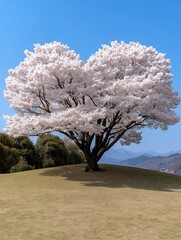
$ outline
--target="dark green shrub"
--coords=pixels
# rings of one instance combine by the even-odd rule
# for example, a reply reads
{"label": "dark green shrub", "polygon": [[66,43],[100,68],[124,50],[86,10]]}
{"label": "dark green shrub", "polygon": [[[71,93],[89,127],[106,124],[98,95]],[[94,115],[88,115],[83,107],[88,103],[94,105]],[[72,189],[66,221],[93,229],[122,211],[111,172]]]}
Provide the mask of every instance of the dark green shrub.
{"label": "dark green shrub", "polygon": [[11,168],[11,172],[13,173],[17,172],[30,170],[34,169],[34,167],[29,165],[26,161],[21,155],[20,158],[20,159],[18,163],[12,167]]}
{"label": "dark green shrub", "polygon": [[14,138],[13,137],[8,135],[9,134],[1,133],[0,134],[0,143],[1,143],[6,146],[11,147],[13,147],[13,142]]}
{"label": "dark green shrub", "polygon": [[43,166],[44,168],[53,167],[55,166],[54,160],[50,158],[47,158],[43,160]]}
{"label": "dark green shrub", "polygon": [[35,145],[36,149],[36,150],[39,154],[39,156],[42,161],[42,163],[43,167],[48,166],[58,166],[63,165],[68,163],[68,159],[69,155],[67,150],[65,146],[63,141],[57,136],[50,134],[44,134],[46,135],[39,136]]}
{"label": "dark green shrub", "polygon": [[70,151],[69,156],[69,164],[76,164],[83,163],[84,162],[84,158],[83,154],[79,151],[75,150],[71,150],[73,151]]}
{"label": "dark green shrub", "polygon": [[[0,158],[1,164],[0,162],[1,167],[0,172],[9,172],[11,171],[11,167],[17,164],[18,164],[20,156],[24,158],[27,164],[33,166],[37,168],[40,166],[39,159],[37,156],[33,142],[27,137],[26,136],[18,137],[14,137],[4,133],[0,133],[0,142],[3,146],[4,147],[1,146]],[[21,161],[20,166],[22,162],[23,161]]]}
{"label": "dark green shrub", "polygon": [[19,150],[21,154],[21,155],[26,161],[28,165],[34,166],[36,167],[39,163],[38,164],[35,148],[33,143],[27,136],[23,136],[21,137],[17,137],[13,139],[13,147]]}
{"label": "dark green shrub", "polygon": [[65,139],[64,142],[69,154],[69,164],[75,164],[84,163],[84,161],[85,159],[83,154],[78,147],[74,142],[68,139]]}
{"label": "dark green shrub", "polygon": [[11,171],[11,167],[15,165],[19,162],[20,158],[20,153],[17,149],[8,147],[9,146],[6,146],[1,143],[0,144],[0,173],[9,173]]}

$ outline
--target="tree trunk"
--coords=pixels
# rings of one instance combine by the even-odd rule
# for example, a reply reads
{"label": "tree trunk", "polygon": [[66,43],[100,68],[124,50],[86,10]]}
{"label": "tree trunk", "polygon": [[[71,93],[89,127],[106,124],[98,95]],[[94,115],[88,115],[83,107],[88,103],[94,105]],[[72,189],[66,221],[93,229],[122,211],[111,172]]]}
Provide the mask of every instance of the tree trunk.
{"label": "tree trunk", "polygon": [[100,171],[100,169],[97,162],[98,162],[95,156],[94,157],[91,153],[87,154],[89,153],[84,153],[85,155],[86,161],[86,165],[87,163],[85,170],[86,172],[93,171]]}

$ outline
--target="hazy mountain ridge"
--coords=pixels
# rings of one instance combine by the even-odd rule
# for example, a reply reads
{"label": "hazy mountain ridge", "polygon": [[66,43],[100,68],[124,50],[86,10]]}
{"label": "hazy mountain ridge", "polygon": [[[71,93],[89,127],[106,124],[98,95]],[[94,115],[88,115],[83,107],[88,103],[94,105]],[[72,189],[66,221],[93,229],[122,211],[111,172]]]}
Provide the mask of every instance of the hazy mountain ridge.
{"label": "hazy mountain ridge", "polygon": [[165,172],[174,174],[179,175],[181,175],[181,154],[177,153],[179,154],[173,154],[169,156],[163,157],[165,156],[161,156],[151,157],[141,156],[131,159],[130,159],[120,162],[120,165],[137,167],[139,168],[150,169]]}
{"label": "hazy mountain ridge", "polygon": [[[135,153],[122,148],[118,149],[112,149],[102,158],[100,162],[102,163],[119,165],[136,167],[141,168],[155,170],[163,172],[172,173],[172,174],[181,175],[181,151],[175,152],[171,152],[163,154],[159,154],[156,156],[152,156],[154,155],[150,154],[151,151],[147,153]],[[152,153],[156,154],[155,152]]]}

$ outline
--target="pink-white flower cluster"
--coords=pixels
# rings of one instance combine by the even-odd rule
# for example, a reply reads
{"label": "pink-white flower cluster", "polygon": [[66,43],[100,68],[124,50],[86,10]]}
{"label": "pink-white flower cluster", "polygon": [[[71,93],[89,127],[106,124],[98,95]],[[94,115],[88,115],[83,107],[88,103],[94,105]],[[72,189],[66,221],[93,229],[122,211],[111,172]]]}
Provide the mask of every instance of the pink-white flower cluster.
{"label": "pink-white flower cluster", "polygon": [[18,112],[13,116],[5,116],[7,124],[6,132],[15,135],[35,135],[47,132],[57,131],[64,132],[88,132],[94,134],[100,134],[110,127],[114,120],[114,127],[111,128],[110,134],[115,134],[126,131],[122,136],[122,143],[127,144],[134,142],[139,142],[141,138],[140,129],[145,126],[166,129],[170,124],[174,124],[180,119],[175,115],[174,108],[179,104],[180,99],[177,93],[172,90],[172,75],[170,71],[170,61],[165,58],[165,54],[159,53],[152,47],[147,47],[140,44],[132,42],[128,44],[123,42],[119,43],[115,41],[110,46],[105,45],[93,55],[85,62],[81,61],[78,55],[67,46],[57,42],[43,45],[36,44],[33,52],[25,51],[26,57],[15,69],[9,70],[9,76],[6,80],[7,89],[4,94],[6,98],[10,101],[10,106]]}

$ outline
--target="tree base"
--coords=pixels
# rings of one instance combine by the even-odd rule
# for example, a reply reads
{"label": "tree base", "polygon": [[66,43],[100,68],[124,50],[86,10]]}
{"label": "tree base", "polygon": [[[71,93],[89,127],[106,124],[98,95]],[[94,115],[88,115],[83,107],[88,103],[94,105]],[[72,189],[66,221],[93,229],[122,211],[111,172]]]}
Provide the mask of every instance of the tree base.
{"label": "tree base", "polygon": [[98,166],[91,168],[87,165],[85,167],[85,172],[101,172],[105,171],[105,170],[98,167]]}

